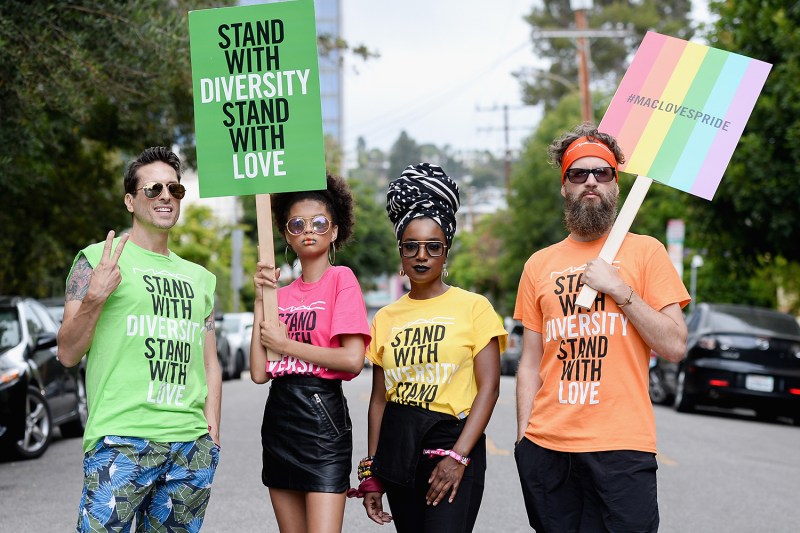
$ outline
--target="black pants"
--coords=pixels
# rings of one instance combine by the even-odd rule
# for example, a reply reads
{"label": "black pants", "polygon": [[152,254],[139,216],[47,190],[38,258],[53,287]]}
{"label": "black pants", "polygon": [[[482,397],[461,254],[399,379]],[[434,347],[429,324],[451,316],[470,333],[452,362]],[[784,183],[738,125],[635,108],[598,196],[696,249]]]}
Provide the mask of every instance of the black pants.
{"label": "black pants", "polygon": [[579,453],[558,452],[541,447],[524,437],[514,452],[530,525],[539,533],[654,532],[658,530],[659,520],[656,479],[657,462],[653,453],[627,450]]}
{"label": "black pants", "polygon": [[444,458],[437,456],[430,458],[423,456],[418,463],[413,487],[408,487],[384,481],[388,502],[396,530],[400,533],[467,533],[472,531],[477,517],[484,489],[486,462],[486,447],[485,436],[481,436],[470,454],[471,462],[466,468],[455,499],[452,503],[448,503],[450,492],[435,506],[427,506],[425,497],[429,488],[428,480],[434,468]]}

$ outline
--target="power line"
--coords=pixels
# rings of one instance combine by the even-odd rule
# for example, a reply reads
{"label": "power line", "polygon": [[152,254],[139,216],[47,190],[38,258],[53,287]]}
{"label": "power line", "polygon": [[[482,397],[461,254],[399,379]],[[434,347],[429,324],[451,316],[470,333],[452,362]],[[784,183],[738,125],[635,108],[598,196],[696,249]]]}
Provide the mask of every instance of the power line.
{"label": "power line", "polygon": [[[432,95],[425,99],[418,101],[416,105],[399,107],[387,113],[383,113],[380,119],[365,122],[361,130],[358,125],[350,126],[350,130],[359,130],[360,136],[381,138],[380,132],[390,133],[386,127],[393,126],[398,122],[409,122],[424,115],[447,99],[460,92],[466,91],[499,66],[504,61],[525,47],[529,45],[529,41],[525,41],[495,59],[472,77]],[[378,131],[378,135],[372,134]]]}
{"label": "power line", "polygon": [[505,147],[504,160],[504,169],[505,185],[507,196],[510,192],[510,186],[512,159],[512,155],[510,147],[509,135],[509,131],[515,129],[529,129],[527,128],[511,128],[509,124],[509,110],[523,109],[527,106],[510,106],[507,104],[501,106],[496,105],[490,108],[484,108],[476,107],[476,110],[480,112],[486,111],[490,112],[503,111],[503,128],[492,127],[478,128],[478,131],[496,131],[502,129],[504,132],[504,143]]}

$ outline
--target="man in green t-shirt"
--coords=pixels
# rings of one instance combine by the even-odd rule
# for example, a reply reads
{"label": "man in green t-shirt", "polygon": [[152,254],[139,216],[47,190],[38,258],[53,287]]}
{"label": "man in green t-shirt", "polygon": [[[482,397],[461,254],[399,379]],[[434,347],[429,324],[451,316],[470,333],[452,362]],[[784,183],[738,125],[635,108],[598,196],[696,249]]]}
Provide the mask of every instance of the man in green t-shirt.
{"label": "man in green t-shirt", "polygon": [[84,435],[84,486],[76,531],[126,531],[134,521],[157,529],[198,531],[202,524],[219,455],[219,432],[221,393],[221,373],[216,352],[213,303],[216,277],[204,268],[181,258],[168,249],[169,232],[178,220],[185,189],[181,183],[181,162],[177,155],[162,146],[145,149],[129,166],[124,176],[125,204],[133,219],[130,233],[118,238],[110,230],[105,241],[91,245],[78,252],[67,280],[63,323],[59,333],[58,358],[67,367],[75,366],[86,353],[86,386],[89,414]]}

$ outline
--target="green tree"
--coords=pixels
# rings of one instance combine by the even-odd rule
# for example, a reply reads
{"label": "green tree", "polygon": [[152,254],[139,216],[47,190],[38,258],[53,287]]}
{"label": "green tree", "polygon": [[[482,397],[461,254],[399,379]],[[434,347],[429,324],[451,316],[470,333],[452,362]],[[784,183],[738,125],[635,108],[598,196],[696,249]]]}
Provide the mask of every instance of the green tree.
{"label": "green tree", "polygon": [[[232,232],[236,227],[221,223],[213,215],[210,207],[194,205],[183,209],[179,222],[170,233],[170,249],[183,258],[201,265],[217,276],[215,307],[217,311],[229,311],[233,309],[233,295],[231,278],[232,252]],[[254,296],[251,279],[256,259],[256,249],[252,242],[244,240],[242,254],[242,263],[244,267],[244,277],[240,300],[244,308],[252,309]]]}
{"label": "green tree", "polygon": [[449,283],[486,296],[492,300],[498,312],[508,314],[511,310],[504,304],[503,281],[499,266],[503,243],[496,236],[502,232],[506,223],[508,212],[504,212],[482,218],[476,225],[472,232],[459,231],[456,235],[453,250],[448,256]]}
{"label": "green tree", "polygon": [[581,121],[578,95],[570,95],[563,98],[554,110],[545,114],[538,128],[530,138],[521,155],[520,160],[513,170],[511,180],[511,193],[508,200],[507,224],[499,226],[499,237],[503,245],[498,267],[501,273],[505,306],[512,309],[523,265],[534,251],[559,241],[565,237],[567,233],[563,225],[563,202],[560,192],[559,172],[551,167],[547,158],[547,147],[554,139]]}
{"label": "green tree", "polygon": [[[193,125],[186,12],[189,2],[146,0],[116,3],[99,0],[36,2],[9,0],[0,3],[0,142],[4,148],[0,157],[0,187],[3,191],[0,222],[3,228],[0,247],[11,260],[0,263],[0,293],[18,292],[41,296],[63,292],[64,278],[76,251],[92,240],[102,239],[108,229],[120,229],[129,225],[129,216],[122,204],[122,172],[125,161],[148,145],[184,143],[191,146]],[[191,162],[194,153],[188,147],[183,153]]]}
{"label": "green tree", "polygon": [[[625,37],[603,38],[591,38],[590,78],[594,88],[607,92],[613,91],[627,68],[626,59],[639,44],[646,32],[651,30],[685,39],[691,38],[694,31],[687,18],[691,10],[691,0],[594,0],[592,9],[587,12],[588,27],[597,30],[625,30],[629,34]],[[526,18],[533,28],[533,48],[536,55],[551,62],[549,69],[532,73],[520,72],[515,75],[522,81],[525,101],[530,104],[544,103],[546,110],[554,108],[565,94],[565,86],[568,92],[578,92],[578,86],[571,81],[578,80],[577,55],[575,39],[563,37],[553,38],[537,36],[538,31],[575,29],[575,15],[570,6],[570,0],[544,0],[535,4]]]}
{"label": "green tree", "polygon": [[422,161],[422,151],[420,146],[403,130],[400,135],[390,149],[388,175],[390,181],[400,176],[404,169],[410,164],[416,164]]}
{"label": "green tree", "polygon": [[[193,110],[187,11],[224,4],[205,0],[131,0],[123,2],[104,0],[52,0],[48,2],[5,0],[0,3],[0,156],[0,228],[0,248],[10,260],[0,262],[0,293],[23,293],[39,296],[61,293],[72,258],[88,241],[102,239],[109,229],[119,230],[129,225],[129,216],[122,205],[122,174],[125,163],[148,145],[177,146],[189,167],[195,166]],[[347,50],[366,59],[377,56],[362,46],[354,46],[321,34],[317,40],[322,54]]]}
{"label": "green tree", "polygon": [[357,141],[356,156],[356,167],[349,170],[348,174],[350,178],[358,180],[365,185],[380,191],[385,190],[388,184],[386,172],[388,166],[387,155],[377,148],[368,148],[366,141],[363,137],[359,137]]}
{"label": "green tree", "polygon": [[374,188],[351,178],[349,182],[356,200],[355,205],[356,224],[353,238],[342,251],[341,262],[337,255],[337,263],[349,266],[356,274],[364,291],[373,288],[370,280],[374,277],[395,270],[398,265],[398,254],[392,225],[387,216],[384,204],[376,200],[379,196]]}
{"label": "green tree", "polygon": [[[691,212],[691,225],[697,233],[699,246],[708,250],[706,258],[719,263],[700,270],[702,276],[714,276],[704,296],[709,300],[777,304],[778,292],[788,290],[783,272],[796,271],[800,256],[800,241],[796,216],[800,186],[794,170],[800,163],[800,89],[797,84],[800,74],[800,5],[774,0],[759,2],[711,2],[710,10],[720,16],[708,38],[710,45],[772,63],[772,69],[718,190],[712,202],[693,202]],[[796,303],[791,309],[800,310]]]}

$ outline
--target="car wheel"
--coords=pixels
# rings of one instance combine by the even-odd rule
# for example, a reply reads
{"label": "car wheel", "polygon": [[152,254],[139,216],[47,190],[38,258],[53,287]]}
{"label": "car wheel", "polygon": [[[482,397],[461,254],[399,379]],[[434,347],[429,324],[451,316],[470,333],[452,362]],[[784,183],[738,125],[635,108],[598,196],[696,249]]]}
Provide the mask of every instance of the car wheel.
{"label": "car wheel", "polygon": [[695,404],[693,400],[686,392],[685,388],[686,373],[685,368],[681,368],[677,380],[675,400],[674,406],[677,411],[686,413],[694,411]]}
{"label": "car wheel", "polygon": [[771,409],[760,409],[756,411],[756,418],[761,421],[765,422],[776,423],[780,422],[780,413],[776,412]]}
{"label": "car wheel", "polygon": [[230,374],[228,370],[228,361],[226,357],[221,353],[218,354],[219,363],[221,370],[221,375],[222,381],[230,380]]}
{"label": "car wheel", "polygon": [[60,429],[62,437],[67,438],[75,438],[83,435],[86,425],[88,417],[88,407],[86,395],[85,380],[84,376],[80,375],[77,380],[77,417],[73,420],[60,425]]}
{"label": "car wheel", "polygon": [[237,350],[236,358],[235,363],[235,369],[234,373],[232,377],[234,379],[241,379],[241,374],[244,369],[244,354],[242,350]]}
{"label": "car wheel", "polygon": [[32,459],[41,456],[46,450],[52,438],[52,420],[50,410],[46,401],[37,388],[30,386],[27,393],[25,413],[25,429],[23,438],[15,443],[14,448],[16,455],[24,459]]}
{"label": "car wheel", "polygon": [[657,404],[669,404],[673,399],[666,388],[662,374],[654,368],[649,371],[649,393],[652,403]]}

